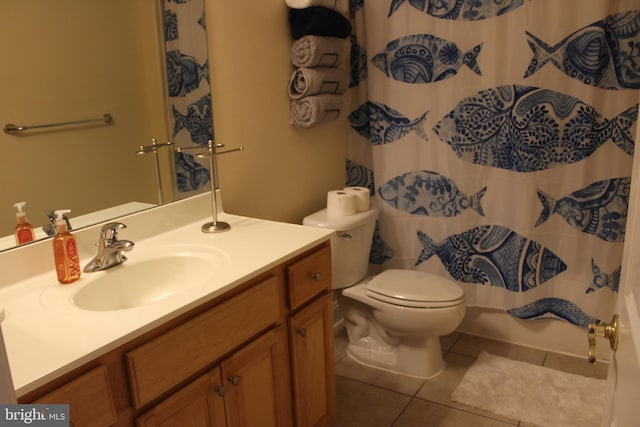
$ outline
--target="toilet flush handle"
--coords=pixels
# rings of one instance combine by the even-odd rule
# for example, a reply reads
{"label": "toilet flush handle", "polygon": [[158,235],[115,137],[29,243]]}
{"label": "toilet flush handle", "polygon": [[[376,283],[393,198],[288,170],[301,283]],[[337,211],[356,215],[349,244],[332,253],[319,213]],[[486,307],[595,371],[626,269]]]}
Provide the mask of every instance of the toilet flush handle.
{"label": "toilet flush handle", "polygon": [[351,240],[352,238],[352,236],[348,233],[344,232],[340,234],[339,235],[340,239],[345,240]]}

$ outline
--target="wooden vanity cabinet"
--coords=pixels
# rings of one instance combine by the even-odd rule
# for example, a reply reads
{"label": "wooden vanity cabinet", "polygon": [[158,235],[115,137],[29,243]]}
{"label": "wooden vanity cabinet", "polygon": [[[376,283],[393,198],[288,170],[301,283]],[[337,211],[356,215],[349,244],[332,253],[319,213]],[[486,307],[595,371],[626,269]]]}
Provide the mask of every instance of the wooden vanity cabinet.
{"label": "wooden vanity cabinet", "polygon": [[328,244],[315,252],[290,265],[287,269],[288,302],[292,311],[288,320],[295,425],[299,427],[331,426],[336,418],[335,383],[331,280],[331,253]]}
{"label": "wooden vanity cabinet", "polygon": [[279,327],[266,333],[226,359],[208,373],[200,377],[152,408],[136,420],[138,427],[233,427],[276,427],[292,425],[286,336]]}
{"label": "wooden vanity cabinet", "polygon": [[102,365],[96,367],[48,393],[32,402],[36,404],[70,404],[70,425],[77,427],[85,426],[92,427],[101,427],[112,425],[116,420],[116,412],[106,367]]}
{"label": "wooden vanity cabinet", "polygon": [[215,299],[158,327],[39,388],[19,397],[19,403],[69,403],[72,426],[163,427],[237,426],[260,427],[306,427],[331,425],[336,416],[331,293],[331,254],[329,242],[324,243],[265,272]]}

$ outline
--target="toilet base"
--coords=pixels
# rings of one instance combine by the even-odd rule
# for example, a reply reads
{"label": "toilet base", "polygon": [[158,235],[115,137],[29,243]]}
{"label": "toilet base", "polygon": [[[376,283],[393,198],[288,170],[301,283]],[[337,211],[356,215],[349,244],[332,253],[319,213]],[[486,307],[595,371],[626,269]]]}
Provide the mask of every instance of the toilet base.
{"label": "toilet base", "polygon": [[351,359],[360,364],[385,371],[421,379],[427,379],[435,377],[444,370],[445,365],[442,355],[439,337],[403,337],[400,343],[390,348],[383,348],[371,345],[371,340],[358,340],[359,342],[349,343],[346,352]]}

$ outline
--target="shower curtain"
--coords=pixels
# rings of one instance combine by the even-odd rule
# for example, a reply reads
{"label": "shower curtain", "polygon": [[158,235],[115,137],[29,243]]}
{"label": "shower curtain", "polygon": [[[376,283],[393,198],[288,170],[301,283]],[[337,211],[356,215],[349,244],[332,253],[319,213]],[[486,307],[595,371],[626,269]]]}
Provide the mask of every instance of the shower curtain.
{"label": "shower curtain", "polygon": [[346,184],[368,187],[379,214],[370,260],[381,269],[408,267],[454,279],[464,289],[467,305],[501,309],[521,319],[556,318],[581,326],[612,315],[619,281],[640,88],[640,9],[638,0],[352,0],[351,111]]}

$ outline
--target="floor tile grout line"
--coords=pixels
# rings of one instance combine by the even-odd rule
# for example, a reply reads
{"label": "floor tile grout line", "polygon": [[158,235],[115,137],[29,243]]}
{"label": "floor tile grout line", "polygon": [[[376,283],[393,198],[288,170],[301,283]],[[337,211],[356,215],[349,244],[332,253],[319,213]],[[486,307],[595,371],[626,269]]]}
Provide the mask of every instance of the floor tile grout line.
{"label": "floor tile grout line", "polygon": [[398,421],[402,416],[409,406],[413,402],[414,398],[411,398],[403,408],[398,414],[391,424],[390,423],[389,427],[393,427]]}
{"label": "floor tile grout line", "polygon": [[[481,413],[474,410],[474,408],[469,406],[460,404],[460,406],[449,405],[440,401],[434,401],[417,397],[411,399],[407,406],[403,410],[400,415],[401,416],[404,411],[412,402],[416,399],[453,410],[456,410],[487,419],[509,424],[514,426],[518,426],[522,420],[514,419],[508,419],[508,417],[501,416],[497,415],[496,417],[492,416],[486,411]],[[511,423],[515,421],[515,424]]]}
{"label": "floor tile grout line", "polygon": [[[487,414],[487,411],[477,412],[474,408],[455,401],[449,399],[448,403],[440,400],[433,400],[426,398],[419,397],[416,392],[416,395],[410,400],[412,401],[416,399],[422,401],[431,403],[439,405],[450,409],[463,411],[464,412],[502,422],[508,422],[504,420],[509,417],[498,418]],[[512,425],[516,425],[521,421],[516,419],[509,419],[517,423]]]}
{"label": "floor tile grout line", "polygon": [[[414,398],[416,393],[412,394],[405,393],[397,390],[388,388],[375,384],[361,380],[342,375],[336,373],[336,377],[340,377],[347,380],[357,382],[357,383],[373,387],[388,392],[394,393],[411,398]],[[423,386],[421,385],[418,390]]]}

